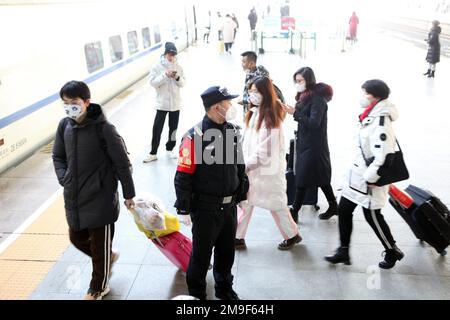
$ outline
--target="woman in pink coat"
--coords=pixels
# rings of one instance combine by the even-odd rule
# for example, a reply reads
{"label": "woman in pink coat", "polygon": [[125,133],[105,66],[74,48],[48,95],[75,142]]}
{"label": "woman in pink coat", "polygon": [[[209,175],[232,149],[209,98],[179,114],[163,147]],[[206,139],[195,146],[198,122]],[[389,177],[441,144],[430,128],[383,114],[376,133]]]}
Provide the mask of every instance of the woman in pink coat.
{"label": "woman in pink coat", "polygon": [[354,11],[352,14],[352,15],[349,20],[349,34],[350,40],[355,41],[357,40],[357,27],[359,23],[359,20]]}
{"label": "woman in pink coat", "polygon": [[278,99],[271,81],[268,77],[262,76],[256,78],[250,86],[249,95],[249,111],[246,115],[245,122],[245,130],[243,136],[243,150],[246,169],[250,184],[246,202],[240,204],[244,214],[239,215],[235,246],[237,250],[247,248],[244,239],[255,206],[266,209],[270,211],[284,239],[277,247],[281,250],[288,250],[301,241],[297,225],[292,218],[287,203],[285,170],[286,166],[284,135],[282,125],[285,116],[285,112]]}

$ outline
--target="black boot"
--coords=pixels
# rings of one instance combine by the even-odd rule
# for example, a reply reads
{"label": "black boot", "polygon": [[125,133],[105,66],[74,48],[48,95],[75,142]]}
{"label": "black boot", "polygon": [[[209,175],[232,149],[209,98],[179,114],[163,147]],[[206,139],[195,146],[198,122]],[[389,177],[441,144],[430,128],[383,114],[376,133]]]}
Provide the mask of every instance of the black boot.
{"label": "black boot", "polygon": [[426,73],[422,74],[425,75],[430,75],[431,69],[428,69]]}
{"label": "black boot", "polygon": [[292,217],[295,222],[298,223],[298,210],[296,210],[291,206],[289,209]]}
{"label": "black boot", "polygon": [[346,264],[344,265],[349,265],[351,264],[349,254],[349,248],[347,247],[340,247],[336,250],[336,254],[332,256],[327,256],[326,255],[325,260],[333,264],[342,263]]}
{"label": "black boot", "polygon": [[332,216],[337,215],[338,215],[338,205],[336,201],[331,201],[333,202],[329,202],[329,206],[326,212],[319,214],[319,218],[323,220],[327,220],[331,218]]}
{"label": "black boot", "polygon": [[428,78],[434,78],[435,74],[435,73],[434,69],[433,72],[432,70],[428,76]]}
{"label": "black boot", "polygon": [[385,251],[385,255],[384,260],[379,263],[379,267],[385,269],[390,269],[394,267],[396,263],[396,261],[400,261],[404,256],[404,253],[396,246],[395,245],[393,249],[389,249]]}

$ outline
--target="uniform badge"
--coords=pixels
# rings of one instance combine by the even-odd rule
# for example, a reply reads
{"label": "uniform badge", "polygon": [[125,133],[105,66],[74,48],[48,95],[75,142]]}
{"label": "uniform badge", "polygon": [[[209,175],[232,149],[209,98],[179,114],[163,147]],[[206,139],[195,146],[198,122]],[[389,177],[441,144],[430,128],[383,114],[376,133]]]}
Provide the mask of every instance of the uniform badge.
{"label": "uniform badge", "polygon": [[387,139],[387,137],[385,133],[382,133],[380,136],[380,140],[382,141],[386,141]]}

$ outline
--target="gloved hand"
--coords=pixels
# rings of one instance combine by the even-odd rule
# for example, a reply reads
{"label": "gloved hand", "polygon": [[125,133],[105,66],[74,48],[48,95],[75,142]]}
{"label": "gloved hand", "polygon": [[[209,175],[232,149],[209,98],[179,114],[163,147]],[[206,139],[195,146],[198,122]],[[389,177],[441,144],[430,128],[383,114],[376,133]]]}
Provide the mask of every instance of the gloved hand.
{"label": "gloved hand", "polygon": [[179,215],[180,222],[186,226],[190,226],[192,223],[192,222],[191,218],[189,214],[182,214],[184,215]]}

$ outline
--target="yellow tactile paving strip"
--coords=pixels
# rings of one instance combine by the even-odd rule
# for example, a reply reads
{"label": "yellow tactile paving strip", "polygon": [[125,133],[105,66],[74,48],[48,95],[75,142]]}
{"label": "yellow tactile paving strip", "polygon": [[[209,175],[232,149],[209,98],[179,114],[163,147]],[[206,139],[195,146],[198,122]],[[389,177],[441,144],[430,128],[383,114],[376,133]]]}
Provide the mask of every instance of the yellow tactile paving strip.
{"label": "yellow tactile paving strip", "polygon": [[61,194],[4,252],[0,254],[0,300],[27,299],[33,291],[39,284],[57,261],[70,244],[67,232],[68,229],[65,217],[63,198]]}

